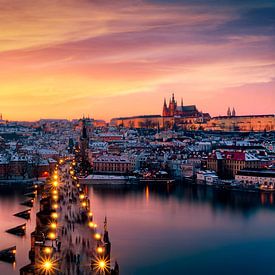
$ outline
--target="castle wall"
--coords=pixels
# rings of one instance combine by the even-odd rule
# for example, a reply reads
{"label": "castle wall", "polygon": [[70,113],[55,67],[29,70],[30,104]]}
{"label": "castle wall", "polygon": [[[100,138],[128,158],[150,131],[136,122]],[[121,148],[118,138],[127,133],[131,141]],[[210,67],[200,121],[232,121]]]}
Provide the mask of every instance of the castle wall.
{"label": "castle wall", "polygon": [[250,116],[236,116],[230,117],[226,116],[222,117],[213,117],[207,124],[204,129],[207,130],[231,131],[245,131],[243,132],[250,131],[274,131],[275,129],[275,116],[273,115],[252,115]]}

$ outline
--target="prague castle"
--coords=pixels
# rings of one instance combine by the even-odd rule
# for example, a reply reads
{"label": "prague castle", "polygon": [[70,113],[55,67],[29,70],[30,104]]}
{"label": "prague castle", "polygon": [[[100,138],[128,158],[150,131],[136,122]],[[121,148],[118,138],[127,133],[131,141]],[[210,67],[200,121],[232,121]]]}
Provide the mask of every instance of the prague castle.
{"label": "prague castle", "polygon": [[244,132],[253,131],[275,131],[275,114],[261,115],[246,115],[238,116],[234,107],[232,109],[228,108],[225,116],[212,117],[208,114],[198,110],[195,105],[190,105],[184,106],[182,99],[180,105],[178,105],[173,93],[168,104],[165,98],[164,101],[162,111],[162,115],[148,115],[129,117],[113,118],[110,123],[110,125],[117,126],[121,126],[131,128],[155,128],[170,129],[177,128],[187,130],[226,131],[240,131]]}

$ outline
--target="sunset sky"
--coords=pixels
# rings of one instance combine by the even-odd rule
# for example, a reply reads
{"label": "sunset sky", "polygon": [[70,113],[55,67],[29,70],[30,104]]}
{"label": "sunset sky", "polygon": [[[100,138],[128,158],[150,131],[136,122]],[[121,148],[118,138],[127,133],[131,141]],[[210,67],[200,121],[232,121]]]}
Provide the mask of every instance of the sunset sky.
{"label": "sunset sky", "polygon": [[112,117],[146,114],[161,114],[163,98],[168,98],[173,91],[179,103],[182,97],[185,105],[196,104],[199,110],[215,115],[225,115],[228,106],[235,107],[237,114],[251,114],[274,113],[275,99],[275,0],[172,0],[168,1],[160,0],[109,0],[0,0],[0,111],[7,120],[34,120],[42,118],[77,118],[85,114],[95,118],[108,120]]}

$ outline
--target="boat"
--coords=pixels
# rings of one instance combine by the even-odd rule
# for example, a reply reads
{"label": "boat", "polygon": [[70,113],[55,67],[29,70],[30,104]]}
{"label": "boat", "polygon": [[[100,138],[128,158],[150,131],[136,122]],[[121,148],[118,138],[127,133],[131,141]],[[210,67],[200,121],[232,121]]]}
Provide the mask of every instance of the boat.
{"label": "boat", "polygon": [[27,200],[21,203],[21,205],[28,206],[29,207],[33,207],[34,200],[32,199],[28,199],[30,200]]}
{"label": "boat", "polygon": [[26,223],[24,224],[22,224],[16,227],[6,230],[7,233],[13,234],[19,236],[24,236],[26,232]]}
{"label": "boat", "polygon": [[31,209],[27,209],[27,210],[19,212],[15,214],[14,215],[14,216],[22,218],[27,220],[30,219],[30,215]]}
{"label": "boat", "polygon": [[11,263],[15,262],[16,248],[16,246],[14,246],[9,248],[8,248],[0,251],[0,260],[3,261]]}
{"label": "boat", "polygon": [[108,175],[90,175],[84,178],[79,178],[79,179],[80,184],[92,184],[96,185],[100,184],[105,185],[110,184],[114,185],[119,184],[135,184],[136,182],[136,177],[132,176],[126,176]]}

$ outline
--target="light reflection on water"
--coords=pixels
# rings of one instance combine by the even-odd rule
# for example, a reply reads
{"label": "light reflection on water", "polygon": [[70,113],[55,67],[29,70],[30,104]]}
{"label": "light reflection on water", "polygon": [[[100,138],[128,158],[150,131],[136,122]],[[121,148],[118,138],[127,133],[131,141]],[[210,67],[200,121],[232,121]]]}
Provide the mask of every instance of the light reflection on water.
{"label": "light reflection on water", "polygon": [[97,223],[101,225],[105,215],[108,217],[113,257],[118,259],[122,275],[155,274],[268,274],[275,274],[275,268],[273,262],[275,247],[275,211],[273,194],[232,192],[217,190],[209,187],[189,185],[174,185],[131,187],[124,186],[111,188],[99,187],[90,188],[90,195],[92,203],[92,207]]}
{"label": "light reflection on water", "polygon": [[[275,247],[275,211],[273,194],[232,192],[216,190],[212,188],[200,186],[172,184],[168,185],[100,187],[89,187],[91,202],[91,207],[97,223],[102,231],[105,214],[108,219],[109,232],[112,244],[112,256],[119,262],[122,275],[175,274],[275,274],[275,269],[273,262]],[[18,270],[24,265],[28,263],[28,254],[30,246],[30,232],[35,228],[35,214],[38,204],[32,211],[31,220],[27,222],[27,235],[23,238],[18,237],[5,233],[7,229],[25,222],[25,220],[12,216],[15,213],[28,208],[19,204],[27,198],[23,196],[24,190],[18,189],[7,191],[0,189],[0,250],[17,244],[17,260],[15,266],[0,262],[0,274],[19,274]]]}
{"label": "light reflection on water", "polygon": [[[30,199],[23,194],[30,191],[18,187],[13,189],[1,187],[0,191],[0,250],[16,245],[17,246],[16,257],[16,262],[12,264],[5,263],[0,261],[0,274],[19,274],[19,269],[23,266],[29,263],[28,256],[29,251],[30,247],[30,233],[34,230],[35,226],[35,215],[38,205],[35,198],[34,206],[31,211],[31,219],[27,221],[27,220],[13,216],[16,213],[30,208],[19,204],[28,199]],[[26,223],[26,234],[24,237],[20,237],[4,232],[8,229],[19,225],[25,223]]]}

